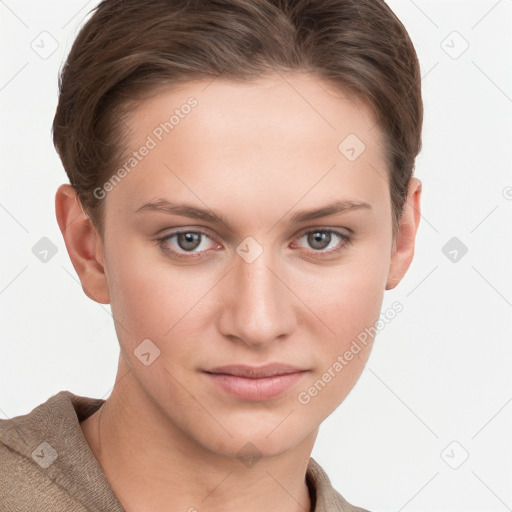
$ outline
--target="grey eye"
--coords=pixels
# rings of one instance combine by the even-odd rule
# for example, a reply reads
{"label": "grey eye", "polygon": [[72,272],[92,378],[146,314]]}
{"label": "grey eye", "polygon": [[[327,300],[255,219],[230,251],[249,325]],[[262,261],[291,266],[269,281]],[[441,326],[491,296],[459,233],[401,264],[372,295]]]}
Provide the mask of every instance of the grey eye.
{"label": "grey eye", "polygon": [[194,232],[184,232],[176,234],[177,242],[180,248],[186,251],[194,250],[200,245],[201,241],[202,234]]}
{"label": "grey eye", "polygon": [[320,250],[324,249],[329,246],[331,241],[332,237],[330,232],[322,231],[311,231],[307,236],[307,242],[313,249]]}

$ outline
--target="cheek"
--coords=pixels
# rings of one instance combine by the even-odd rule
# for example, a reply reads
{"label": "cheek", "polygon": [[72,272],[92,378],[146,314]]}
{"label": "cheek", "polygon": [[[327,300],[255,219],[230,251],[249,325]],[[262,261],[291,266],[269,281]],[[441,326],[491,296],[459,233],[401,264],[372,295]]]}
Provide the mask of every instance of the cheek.
{"label": "cheek", "polygon": [[351,248],[352,252],[347,257],[343,264],[317,277],[314,287],[311,278],[304,276],[303,283],[310,283],[302,288],[303,294],[308,295],[308,303],[314,305],[314,310],[318,315],[334,332],[338,340],[346,340],[347,336],[356,334],[377,320],[381,307],[389,265],[389,258],[385,249],[376,243],[371,246],[356,248]]}
{"label": "cheek", "polygon": [[112,245],[107,267],[111,297],[111,306],[114,317],[124,329],[118,330],[120,341],[126,342],[129,337],[134,338],[132,342],[142,339],[161,336],[170,326],[173,318],[173,311],[169,308],[170,304],[180,305],[180,301],[176,300],[177,290],[172,285],[172,279],[168,279],[165,271],[160,264],[155,264],[154,259],[150,261],[150,255],[155,254],[158,248],[153,247],[150,242],[147,246],[139,243],[126,243],[123,247]]}
{"label": "cheek", "polygon": [[335,271],[331,270],[319,279],[317,275],[316,286],[302,287],[304,295],[308,290],[316,290],[304,301],[313,305],[314,312],[331,330],[331,336],[315,336],[315,353],[318,363],[307,387],[302,389],[304,393],[301,403],[306,403],[319,414],[327,414],[340,404],[355,384],[361,373],[370,354],[373,340],[372,335],[380,314],[389,263],[387,238],[383,237],[377,243],[375,239],[365,247],[358,246]]}
{"label": "cheek", "polygon": [[[163,356],[167,350],[172,350],[177,359],[195,350],[197,341],[196,329],[210,318],[208,290],[213,289],[218,276],[210,271],[200,271],[198,267],[192,270],[182,267],[173,266],[159,253],[160,249],[150,244],[146,245],[139,242],[128,248],[112,247],[108,270],[112,312],[116,321],[116,329],[120,343],[125,352],[132,353],[134,348],[145,339],[151,339],[161,350]],[[174,343],[182,339],[187,339],[187,343]]]}
{"label": "cheek", "polygon": [[341,404],[358,380],[370,355],[373,339],[371,333],[378,320],[384,292],[381,264],[357,273],[353,267],[348,271],[326,282],[321,292],[312,297],[315,313],[335,333],[331,336],[313,335],[314,339],[315,370],[310,379],[302,386],[297,395],[297,400],[304,412],[324,419],[337,407]]}

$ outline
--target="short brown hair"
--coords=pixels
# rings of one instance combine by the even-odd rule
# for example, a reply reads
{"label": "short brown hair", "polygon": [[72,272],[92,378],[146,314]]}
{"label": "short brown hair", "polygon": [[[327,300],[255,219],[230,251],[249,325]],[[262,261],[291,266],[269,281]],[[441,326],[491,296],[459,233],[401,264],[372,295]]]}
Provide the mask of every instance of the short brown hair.
{"label": "short brown hair", "polygon": [[254,79],[277,70],[302,72],[318,76],[343,91],[353,93],[373,109],[386,141],[394,234],[403,210],[416,156],[420,150],[423,113],[419,64],[413,45],[404,27],[383,0],[186,0],[104,0],[97,7],[76,38],[59,77],[59,100],[53,124],[53,140],[71,184],[75,189],[85,211],[103,237],[103,202],[92,192],[111,177],[123,158],[123,120],[128,112],[128,107],[148,93],[164,86],[220,76],[237,81]]}

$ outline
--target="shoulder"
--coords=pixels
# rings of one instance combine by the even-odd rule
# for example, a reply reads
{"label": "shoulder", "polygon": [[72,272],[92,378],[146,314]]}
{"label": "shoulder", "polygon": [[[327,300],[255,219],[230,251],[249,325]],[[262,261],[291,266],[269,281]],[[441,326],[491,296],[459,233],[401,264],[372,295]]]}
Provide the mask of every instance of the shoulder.
{"label": "shoulder", "polygon": [[17,454],[22,457],[31,457],[31,449],[35,448],[34,443],[41,442],[41,438],[52,434],[58,424],[69,421],[73,414],[73,406],[71,400],[72,393],[68,391],[61,391],[33,409],[33,410],[26,414],[7,419],[0,419],[0,444],[5,452],[13,454]]}
{"label": "shoulder", "polygon": [[[90,484],[102,490],[101,470],[90,450],[80,428],[79,421],[80,416],[88,413],[88,408],[98,407],[101,401],[78,396],[68,391],[61,391],[36,407],[30,413],[5,420],[0,420],[0,510],[23,512],[37,510],[50,510],[57,512],[71,510],[79,512],[96,509],[89,506],[87,493],[90,492]],[[108,494],[109,489],[105,487],[104,492]]]}
{"label": "shoulder", "polygon": [[306,476],[308,484],[314,495],[315,506],[313,512],[370,512],[369,510],[350,504],[332,485],[326,473],[317,461],[310,457]]}
{"label": "shoulder", "polygon": [[[52,397],[46,402],[38,406],[27,414],[4,420],[0,420],[0,479],[2,483],[0,487],[0,502],[2,510],[28,510],[35,505],[33,500],[48,494],[49,489],[53,489],[50,494],[55,498],[55,492],[58,488],[58,475],[51,471],[50,467],[60,454],[54,449],[52,434],[48,427],[64,420],[62,412],[70,398],[65,390]],[[70,506],[76,505],[71,501]]]}

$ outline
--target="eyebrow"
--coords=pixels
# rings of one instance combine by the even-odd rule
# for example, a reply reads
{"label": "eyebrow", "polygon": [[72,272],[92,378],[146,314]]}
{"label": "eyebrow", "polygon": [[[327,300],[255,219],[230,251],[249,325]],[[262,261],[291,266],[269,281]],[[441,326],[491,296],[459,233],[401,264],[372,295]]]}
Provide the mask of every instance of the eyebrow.
{"label": "eyebrow", "polygon": [[[176,204],[164,199],[158,199],[147,203],[138,208],[135,212],[136,214],[150,211],[178,215],[201,220],[215,224],[222,224],[231,230],[228,222],[220,215],[208,209],[205,209],[185,204]],[[364,209],[373,209],[369,203],[362,201],[343,200],[334,202],[320,208],[298,211],[291,216],[290,222],[296,224],[317,219],[338,213],[344,213],[351,210]]]}
{"label": "eyebrow", "polygon": [[338,201],[317,209],[305,210],[297,212],[290,218],[290,222],[297,223],[313,220],[338,213],[345,213],[346,211],[360,209],[373,209],[369,203],[362,201],[352,201],[346,200],[344,201]]}

